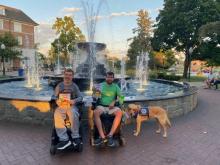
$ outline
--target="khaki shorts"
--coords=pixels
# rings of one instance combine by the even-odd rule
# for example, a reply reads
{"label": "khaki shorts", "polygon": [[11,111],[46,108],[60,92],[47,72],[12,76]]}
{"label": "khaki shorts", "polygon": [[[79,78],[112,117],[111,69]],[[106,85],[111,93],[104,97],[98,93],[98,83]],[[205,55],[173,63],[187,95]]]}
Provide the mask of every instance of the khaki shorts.
{"label": "khaki shorts", "polygon": [[99,106],[98,105],[96,109],[98,109],[102,111],[103,113],[107,113],[111,115],[112,114],[117,111],[121,111],[121,109],[117,107],[113,107],[112,109],[109,109],[109,107]]}

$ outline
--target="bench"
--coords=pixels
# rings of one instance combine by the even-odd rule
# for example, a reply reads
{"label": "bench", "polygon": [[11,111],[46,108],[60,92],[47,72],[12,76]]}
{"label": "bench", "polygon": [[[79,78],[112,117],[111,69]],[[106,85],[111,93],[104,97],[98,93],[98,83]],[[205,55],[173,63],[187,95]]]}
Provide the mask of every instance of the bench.
{"label": "bench", "polygon": [[217,82],[211,84],[212,89],[213,88],[218,89],[220,82],[220,80],[215,81]]}

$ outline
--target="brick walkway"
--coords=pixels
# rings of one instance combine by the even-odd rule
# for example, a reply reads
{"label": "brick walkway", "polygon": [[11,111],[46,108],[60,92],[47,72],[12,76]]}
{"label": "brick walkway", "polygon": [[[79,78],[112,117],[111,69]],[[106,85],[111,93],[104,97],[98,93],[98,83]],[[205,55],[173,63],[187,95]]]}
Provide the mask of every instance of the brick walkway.
{"label": "brick walkway", "polygon": [[220,91],[199,89],[199,93],[198,102],[199,103],[197,109],[189,114],[171,120],[173,126],[169,131],[169,135],[168,139],[164,139],[155,132],[156,127],[154,122],[149,122],[144,124],[140,137],[134,137],[132,134],[133,125],[126,126],[124,129],[125,135],[127,142],[127,146],[114,149],[108,149],[96,150],[89,145],[87,136],[83,151],[82,153],[69,153],[50,156],[49,152],[50,142],[50,128],[46,127],[20,124],[0,122],[0,165],[12,165],[16,164],[19,165],[40,164],[44,165],[49,164],[57,165],[56,164],[94,165],[101,164],[109,165],[118,164],[122,165],[126,164],[133,165],[194,165],[220,165],[220,133],[219,129],[220,125]]}

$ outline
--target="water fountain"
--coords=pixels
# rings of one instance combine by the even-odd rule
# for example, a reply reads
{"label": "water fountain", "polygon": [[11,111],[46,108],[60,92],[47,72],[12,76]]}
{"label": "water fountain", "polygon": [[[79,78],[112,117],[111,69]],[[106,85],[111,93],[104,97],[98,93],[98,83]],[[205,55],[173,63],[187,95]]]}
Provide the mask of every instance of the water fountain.
{"label": "water fountain", "polygon": [[[98,63],[95,57],[95,54],[99,51],[101,51],[105,49],[106,47],[106,45],[102,43],[98,43],[82,42],[77,44],[79,49],[80,49],[86,52],[86,58],[85,62],[81,63],[76,69],[76,77],[86,78],[90,77],[90,81],[91,79],[91,71],[92,73],[92,79],[104,78],[106,71],[104,64]],[[93,65],[90,64],[92,63]],[[92,53],[91,51],[92,49]]]}
{"label": "water fountain", "polygon": [[[147,81],[148,53],[142,53],[137,59],[137,76],[139,83],[136,83],[131,80],[128,80],[129,86],[127,89],[123,83],[121,85],[123,91],[125,106],[131,102],[138,102],[143,105],[157,105],[165,108],[168,112],[169,117],[173,117],[181,115],[193,110],[197,104],[197,89],[193,87],[184,88],[184,85],[178,82],[174,82],[163,80],[159,80]],[[45,123],[50,122],[51,124],[53,114],[51,110],[51,96],[53,93],[53,88],[49,86],[47,80],[41,80],[41,90],[37,91],[34,89],[25,87],[25,81],[21,78],[13,78],[15,79],[0,80],[0,119],[6,118],[4,119],[21,120],[26,122],[39,123]],[[96,53],[105,49],[106,45],[101,43],[94,42],[96,28],[97,18],[101,6],[103,2],[99,2],[97,10],[95,12],[93,5],[89,7],[85,1],[82,1],[84,11],[86,18],[86,22],[88,34],[88,42],[80,43],[77,44],[78,48],[87,52],[87,59],[77,67],[76,72],[75,83],[78,84],[82,92],[89,89],[86,87],[90,86],[90,91],[93,85],[93,81],[100,82],[104,80],[105,69],[104,65],[96,61]],[[28,83],[39,82],[39,69],[37,64],[37,67],[29,68],[28,76],[29,74]],[[126,79],[125,74],[125,64],[123,59],[121,65],[121,76],[122,80]],[[144,87],[147,83],[147,88]],[[37,77],[33,75],[36,73]],[[139,91],[138,88],[143,89]],[[45,76],[47,79],[49,76]],[[62,79],[61,75],[59,78]]]}

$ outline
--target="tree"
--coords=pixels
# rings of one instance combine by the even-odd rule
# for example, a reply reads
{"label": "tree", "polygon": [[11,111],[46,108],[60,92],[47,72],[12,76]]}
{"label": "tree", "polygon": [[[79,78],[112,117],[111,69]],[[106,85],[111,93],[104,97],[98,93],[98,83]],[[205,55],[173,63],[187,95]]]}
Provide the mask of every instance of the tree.
{"label": "tree", "polygon": [[3,76],[5,76],[5,59],[13,59],[20,56],[22,52],[15,48],[18,46],[19,46],[18,40],[10,33],[7,32],[2,35],[0,35],[0,47],[3,43],[5,47],[4,49],[0,49],[0,55],[3,66]]}
{"label": "tree", "polygon": [[130,43],[127,55],[129,58],[127,65],[128,68],[135,68],[136,59],[138,55],[139,55],[143,52],[150,52],[151,48],[151,44],[150,39],[151,41],[152,27],[152,22],[150,19],[148,12],[145,10],[139,10],[138,13],[137,23],[138,27],[133,29],[133,34],[135,34],[137,35],[130,39],[127,39],[133,41]]}
{"label": "tree", "polygon": [[115,56],[107,56],[106,62],[109,69],[113,71],[114,72],[120,70],[121,66],[120,61],[121,63],[120,59]]}
{"label": "tree", "polygon": [[158,69],[156,70],[163,68],[161,69],[166,69],[170,68],[174,63],[175,65],[176,60],[174,54],[172,50],[168,50],[164,52],[162,50],[158,51],[160,52],[154,51],[153,50],[149,56],[150,57],[149,66],[152,69]]}
{"label": "tree", "polygon": [[202,26],[199,30],[199,39],[200,43],[196,50],[195,51],[195,58],[197,59],[206,61],[208,66],[219,66],[220,64],[220,21],[216,21],[218,22],[212,22]]}
{"label": "tree", "polygon": [[190,48],[195,49],[199,44],[198,35],[198,31],[201,26],[207,23],[220,20],[220,14],[217,7],[215,0],[196,0],[198,1],[192,0],[165,0],[164,9],[161,10],[156,20],[157,22],[153,40],[152,39],[152,44],[154,49],[161,49],[168,50],[166,49],[176,48],[177,51],[181,51],[185,52],[185,57],[183,77],[187,79],[187,74],[190,62],[191,61],[190,56]]}
{"label": "tree", "polygon": [[37,56],[38,59],[40,64],[44,66],[47,65],[47,59],[45,55],[38,51],[36,52]]}
{"label": "tree", "polygon": [[65,16],[64,18],[56,18],[56,20],[52,28],[56,30],[56,32],[59,36],[57,39],[56,38],[52,44],[53,47],[55,52],[57,53],[61,52],[64,57],[64,65],[67,65],[69,61],[69,52],[73,52],[72,53],[75,51],[75,47],[76,43],[81,41],[85,41],[85,38],[81,31],[79,27],[77,27],[72,18],[72,17]]}
{"label": "tree", "polygon": [[48,61],[49,61],[51,65],[55,65],[57,57],[57,52],[56,54],[55,49],[52,45],[51,48],[48,53]]}

